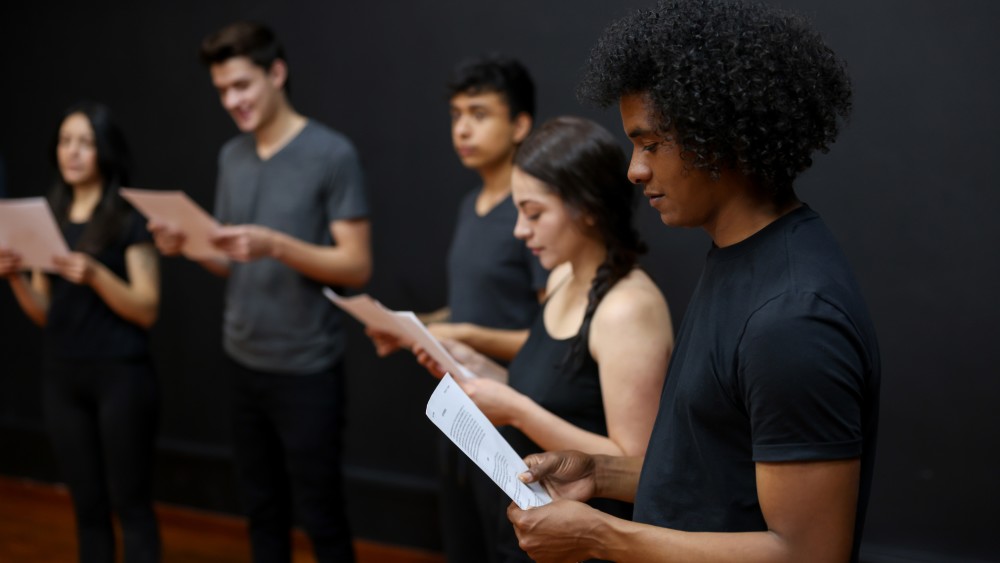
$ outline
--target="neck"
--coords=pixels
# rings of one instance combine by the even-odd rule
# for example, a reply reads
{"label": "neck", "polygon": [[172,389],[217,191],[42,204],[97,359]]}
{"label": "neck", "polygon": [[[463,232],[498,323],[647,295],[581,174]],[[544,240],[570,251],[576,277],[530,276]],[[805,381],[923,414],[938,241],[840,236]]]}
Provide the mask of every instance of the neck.
{"label": "neck", "polygon": [[266,155],[272,154],[289,142],[306,124],[306,118],[294,110],[287,102],[282,102],[273,116],[253,132],[259,154]]}
{"label": "neck", "polygon": [[595,277],[598,269],[604,262],[607,256],[607,250],[602,241],[594,240],[574,256],[570,261],[572,267],[573,277],[568,284],[574,292],[581,292],[585,295],[588,293]]}
{"label": "neck", "polygon": [[511,154],[498,163],[481,168],[478,171],[483,182],[483,193],[497,197],[504,196],[509,193],[511,189],[510,182],[513,165]]}
{"label": "neck", "polygon": [[717,247],[725,247],[742,242],[785,214],[801,206],[801,202],[793,196],[789,201],[779,204],[768,194],[763,194],[744,178],[727,178],[724,171],[722,181],[727,182],[730,188],[724,192],[724,203],[720,205],[714,216],[704,227]]}
{"label": "neck", "polygon": [[103,194],[103,186],[101,182],[91,182],[89,183],[76,185],[72,186],[73,194],[73,199],[69,211],[69,217],[72,222],[85,222],[90,219]]}

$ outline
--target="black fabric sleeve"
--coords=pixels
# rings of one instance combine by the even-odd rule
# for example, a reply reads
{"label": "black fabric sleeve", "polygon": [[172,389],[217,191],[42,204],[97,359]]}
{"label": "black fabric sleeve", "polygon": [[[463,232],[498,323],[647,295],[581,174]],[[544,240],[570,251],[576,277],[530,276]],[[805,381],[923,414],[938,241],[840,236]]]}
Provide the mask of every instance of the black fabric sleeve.
{"label": "black fabric sleeve", "polygon": [[837,308],[812,293],[782,294],[769,302],[750,316],[738,349],[740,391],[750,418],[754,461],[762,462],[858,458],[862,452],[862,429],[864,380],[867,368],[861,340],[849,319]]}

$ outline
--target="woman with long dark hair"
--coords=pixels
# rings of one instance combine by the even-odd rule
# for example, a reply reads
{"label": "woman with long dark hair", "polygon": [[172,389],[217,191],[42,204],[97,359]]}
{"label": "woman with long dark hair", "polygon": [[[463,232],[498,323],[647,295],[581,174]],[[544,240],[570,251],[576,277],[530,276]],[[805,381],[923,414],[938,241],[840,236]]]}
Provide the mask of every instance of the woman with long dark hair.
{"label": "woman with long dark hair", "polygon": [[[523,347],[506,370],[460,343],[446,342],[452,353],[481,377],[459,383],[522,457],[545,450],[578,450],[594,454],[643,455],[655,417],[673,341],[672,328],[667,303],[652,279],[636,265],[638,257],[645,249],[632,223],[635,192],[626,176],[627,162],[613,135],[592,121],[574,117],[559,117],[545,123],[525,140],[515,157],[511,191],[519,212],[514,234],[530,248],[551,271],[547,299]],[[495,520],[501,529],[496,561],[528,560],[518,545],[501,503]],[[433,372],[440,374],[440,367],[418,349],[418,358]],[[606,509],[628,517],[629,507],[608,505]]]}
{"label": "woman with long dark hair", "polygon": [[112,511],[117,515],[123,534],[125,559],[128,563],[159,561],[160,539],[152,504],[151,479],[159,399],[146,334],[156,319],[159,299],[158,257],[142,218],[118,195],[118,188],[128,183],[129,153],[123,134],[104,105],[86,102],[71,107],[62,118],[51,149],[58,175],[48,201],[72,252],[55,258],[58,276],[35,271],[29,277],[21,273],[18,255],[0,248],[0,277],[7,278],[21,308],[38,325],[44,327],[43,405],[51,442],[74,501],[80,562],[112,562],[116,558]]}

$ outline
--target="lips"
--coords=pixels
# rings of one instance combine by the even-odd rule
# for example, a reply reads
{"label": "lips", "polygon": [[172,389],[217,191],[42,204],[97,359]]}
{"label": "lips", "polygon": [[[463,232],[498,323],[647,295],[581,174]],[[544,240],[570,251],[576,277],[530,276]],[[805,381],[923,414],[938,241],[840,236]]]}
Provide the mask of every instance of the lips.
{"label": "lips", "polygon": [[658,201],[664,197],[663,194],[653,192],[647,189],[643,191],[643,195],[647,198],[651,206]]}
{"label": "lips", "polygon": [[232,113],[237,120],[243,122],[241,121],[246,121],[250,118],[252,114],[251,110],[247,109],[235,109]]}
{"label": "lips", "polygon": [[461,146],[457,148],[458,155],[465,157],[473,155],[476,151],[476,147],[466,146]]}

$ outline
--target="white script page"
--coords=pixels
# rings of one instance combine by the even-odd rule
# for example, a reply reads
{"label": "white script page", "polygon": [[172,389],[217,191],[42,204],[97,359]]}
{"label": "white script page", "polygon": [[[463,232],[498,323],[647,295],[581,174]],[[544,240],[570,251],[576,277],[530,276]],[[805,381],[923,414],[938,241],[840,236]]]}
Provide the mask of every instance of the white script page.
{"label": "white script page", "polygon": [[471,459],[523,510],[547,504],[552,500],[539,483],[525,484],[516,476],[528,470],[522,459],[487,418],[450,375],[446,374],[433,392],[426,408],[427,417]]}

